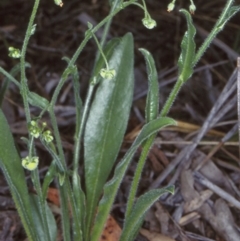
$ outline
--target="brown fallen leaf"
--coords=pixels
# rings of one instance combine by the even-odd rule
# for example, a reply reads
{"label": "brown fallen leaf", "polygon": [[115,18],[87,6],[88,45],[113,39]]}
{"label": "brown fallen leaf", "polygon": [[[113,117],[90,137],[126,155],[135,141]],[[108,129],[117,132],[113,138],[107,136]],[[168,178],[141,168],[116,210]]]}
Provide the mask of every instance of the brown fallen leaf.
{"label": "brown fallen leaf", "polygon": [[[103,232],[99,241],[118,241],[120,238],[121,233],[121,229],[117,222],[115,220],[110,214],[106,222]],[[47,195],[47,199],[58,207],[60,207],[60,202],[59,193],[58,189],[54,188],[49,188],[48,191]]]}
{"label": "brown fallen leaf", "polygon": [[49,187],[47,193],[47,199],[54,204],[59,207],[60,207],[60,199],[58,189]]}
{"label": "brown fallen leaf", "polygon": [[103,232],[99,241],[118,241],[120,238],[121,233],[121,229],[117,222],[115,220],[110,214],[105,225]]}
{"label": "brown fallen leaf", "polygon": [[155,232],[150,232],[146,229],[141,229],[140,232],[140,234],[147,238],[150,241],[176,241],[176,240],[171,238],[159,233]]}

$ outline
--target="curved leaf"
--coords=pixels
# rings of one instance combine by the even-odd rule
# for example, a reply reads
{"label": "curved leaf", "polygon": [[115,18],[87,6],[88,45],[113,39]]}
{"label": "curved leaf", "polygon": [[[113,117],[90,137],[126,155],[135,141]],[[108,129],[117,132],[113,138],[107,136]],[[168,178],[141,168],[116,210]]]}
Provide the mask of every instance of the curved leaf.
{"label": "curved leaf", "polygon": [[159,110],[159,93],[158,76],[154,60],[152,56],[147,50],[143,49],[139,49],[143,55],[144,55],[147,67],[148,79],[149,83],[149,87],[147,97],[145,115],[146,123],[147,123],[152,120],[157,118]]}
{"label": "curved leaf", "polygon": [[135,152],[140,145],[148,138],[162,128],[169,125],[176,125],[176,123],[173,119],[165,117],[161,117],[150,122],[144,126],[132,145],[121,161],[116,167],[115,169],[113,178],[109,182],[105,184],[104,189],[104,194],[102,198],[98,207],[98,211],[92,233],[91,241],[98,241],[109,213],[111,209],[113,203],[118,189],[121,183],[127,169]]}
{"label": "curved leaf", "polygon": [[196,33],[196,30],[193,24],[192,18],[189,12],[183,9],[179,11],[182,12],[185,16],[187,21],[188,29],[185,33],[181,43],[181,53],[178,61],[179,73],[179,78],[182,82],[186,82],[191,76],[193,72],[195,53],[195,46],[194,37]]}
{"label": "curved leaf", "polygon": [[174,187],[172,186],[168,186],[170,187],[152,190],[151,190],[140,197],[139,198],[134,206],[132,211],[130,215],[124,223],[124,227],[121,234],[120,241],[129,241],[134,240],[135,236],[138,232],[140,228],[145,215],[145,214],[154,203],[158,200],[160,196],[167,192],[174,194]]}
{"label": "curved leaf", "polygon": [[89,230],[96,211],[96,206],[102,193],[104,185],[111,171],[120,148],[127,125],[130,109],[132,103],[133,87],[133,39],[131,34],[126,34],[122,39],[119,44],[114,50],[112,55],[108,61],[110,69],[113,69],[117,72],[115,78],[111,80],[102,79],[96,92],[89,114],[84,135],[84,160],[86,188],[87,208],[87,230]]}
{"label": "curved leaf", "polygon": [[30,240],[39,241],[39,238],[36,232],[35,226],[34,226],[30,207],[30,203],[29,196],[25,179],[23,168],[21,165],[21,161],[14,144],[10,129],[3,113],[0,108],[0,165],[8,184],[14,201],[22,222],[25,230],[29,239]]}

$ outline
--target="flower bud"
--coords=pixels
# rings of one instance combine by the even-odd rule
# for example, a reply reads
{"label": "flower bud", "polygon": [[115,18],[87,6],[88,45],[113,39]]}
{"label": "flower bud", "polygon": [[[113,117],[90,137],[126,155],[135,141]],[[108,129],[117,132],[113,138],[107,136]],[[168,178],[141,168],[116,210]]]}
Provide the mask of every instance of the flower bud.
{"label": "flower bud", "polygon": [[174,9],[175,5],[174,1],[173,3],[172,1],[169,5],[168,3],[167,11],[170,12]]}
{"label": "flower bud", "polygon": [[38,138],[41,132],[41,130],[38,125],[37,122],[32,120],[30,123],[29,128],[30,135],[31,135],[36,138]]}
{"label": "flower bud", "polygon": [[52,142],[54,138],[53,137],[50,130],[47,130],[43,132],[43,139],[48,143]]}
{"label": "flower bud", "polygon": [[9,47],[8,51],[9,49],[9,55],[7,56],[14,58],[20,58],[21,56],[21,51],[20,50],[13,47]]}
{"label": "flower bud", "polygon": [[190,6],[189,5],[189,10],[191,14],[194,14],[196,10],[196,7],[192,2]]}
{"label": "flower bud", "polygon": [[63,4],[62,0],[54,0],[55,4],[61,7],[63,6]]}
{"label": "flower bud", "polygon": [[142,22],[145,27],[149,29],[152,29],[157,26],[156,21],[149,17],[144,17],[146,18],[142,19]]}

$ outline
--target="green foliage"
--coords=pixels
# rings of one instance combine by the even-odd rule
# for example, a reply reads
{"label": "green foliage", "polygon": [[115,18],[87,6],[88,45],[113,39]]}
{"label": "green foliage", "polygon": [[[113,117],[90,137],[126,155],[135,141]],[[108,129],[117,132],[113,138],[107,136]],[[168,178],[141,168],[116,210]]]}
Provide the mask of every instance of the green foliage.
{"label": "green foliage", "polygon": [[46,202],[44,204],[47,211],[47,222],[48,230],[50,231],[50,235],[49,240],[46,232],[45,234],[44,230],[44,225],[42,220],[41,219],[42,214],[41,216],[39,205],[40,203],[39,197],[35,195],[30,195],[30,201],[31,211],[34,218],[33,219],[33,223],[36,228],[37,233],[40,239],[40,241],[45,241],[47,240],[52,241],[56,240],[57,232],[57,228],[55,220],[53,215],[51,211]]}
{"label": "green foliage", "polygon": [[183,40],[182,38],[181,48],[182,50],[178,61],[179,71],[179,78],[183,83],[187,81],[191,76],[193,72],[195,53],[195,45],[194,38],[196,31],[192,21],[191,15],[185,10],[180,10],[185,16],[187,21],[188,27],[188,29],[184,35]]}
{"label": "green foliage", "polygon": [[[152,56],[146,49],[140,49],[146,61],[149,87],[148,91],[145,115],[146,123],[133,143],[119,163],[116,162],[126,129],[131,108],[134,82],[134,41],[131,33],[127,33],[125,36],[113,39],[104,44],[113,16],[130,5],[139,6],[144,12],[143,24],[150,29],[156,26],[156,21],[152,19],[147,10],[145,2],[139,3],[135,0],[124,1],[118,0],[109,0],[111,7],[110,14],[94,27],[90,23],[83,40],[71,58],[65,58],[67,65],[63,73],[50,101],[29,90],[26,75],[26,67],[30,67],[25,61],[25,57],[29,40],[38,26],[34,23],[40,0],[35,0],[32,13],[30,18],[21,50],[10,47],[10,57],[20,57],[20,63],[14,67],[10,73],[0,67],[0,71],[6,78],[0,93],[0,103],[2,102],[10,81],[18,87],[23,100],[29,134],[28,138],[23,138],[27,146],[28,155],[21,160],[20,156],[16,150],[10,129],[1,109],[0,112],[0,166],[8,183],[13,198],[28,237],[30,241],[55,241],[57,229],[54,218],[46,203],[47,189],[54,179],[58,184],[61,202],[63,241],[98,241],[100,237],[121,183],[135,153],[138,147],[143,145],[142,152],[130,190],[121,241],[130,241],[134,239],[144,219],[144,215],[154,202],[165,192],[173,193],[173,186],[150,191],[142,195],[135,202],[138,185],[147,155],[152,145],[157,132],[166,126],[177,124],[173,119],[166,117],[178,93],[183,85],[193,74],[193,69],[212,41],[216,34],[220,32],[228,21],[240,10],[240,6],[232,6],[234,0],[228,0],[219,19],[211,32],[197,52],[195,50],[195,44],[194,37],[196,32],[190,13],[185,10],[181,10],[187,21],[187,30],[181,42],[181,52],[178,63],[179,71],[178,79],[159,115],[159,90],[157,70]],[[60,134],[54,110],[55,104],[61,90],[70,74],[72,78],[76,108],[76,127],[74,136],[73,169],[69,171],[67,167]],[[78,70],[75,64],[85,46],[91,38],[94,38],[100,53],[96,55],[95,63],[89,83],[89,88],[85,102],[81,100]],[[36,155],[35,146],[35,138],[39,138],[42,144],[52,157],[52,162],[41,184],[37,167],[39,159]],[[31,172],[31,180],[38,195],[29,195],[23,167]],[[45,113],[49,113],[53,134],[46,128],[46,123],[41,126],[37,124]],[[30,105],[38,107],[41,112],[33,120],[30,111]],[[81,156],[84,156],[84,176],[79,176],[79,162]],[[96,31],[105,26],[103,37],[99,43],[95,35]],[[190,0],[190,11],[194,12],[196,8],[192,0]],[[63,6],[63,1],[55,0],[56,5]],[[168,7],[170,12],[174,7],[175,0]],[[20,70],[20,81],[14,78]],[[81,142],[84,148],[82,153]],[[110,178],[111,171],[114,175]]]}
{"label": "green foliage", "polygon": [[0,137],[1,135],[0,142],[0,165],[8,184],[14,201],[17,209],[20,216],[26,232],[30,240],[38,240],[36,237],[36,231],[33,225],[33,219],[30,207],[30,203],[25,177],[20,158],[15,147],[12,135],[6,119],[1,109],[0,110]]}
{"label": "green foliage", "polygon": [[111,68],[116,70],[116,75],[114,79],[110,80],[102,80],[98,87],[90,109],[89,116],[87,120],[84,138],[84,155],[85,169],[86,191],[86,196],[88,205],[87,210],[87,224],[89,229],[91,227],[92,219],[96,211],[96,205],[102,192],[102,189],[112,169],[121,145],[128,121],[132,100],[134,79],[133,78],[133,39],[131,34],[127,34],[115,48],[112,55],[108,61]]}
{"label": "green foliage", "polygon": [[154,203],[158,200],[161,195],[167,192],[171,193],[172,195],[174,192],[174,187],[172,186],[168,186],[170,187],[159,189],[157,189],[149,191],[143,195],[139,198],[134,206],[130,215],[125,219],[124,224],[124,225],[121,236],[120,241],[130,240],[134,240],[135,237],[137,233],[140,228],[145,214]]}

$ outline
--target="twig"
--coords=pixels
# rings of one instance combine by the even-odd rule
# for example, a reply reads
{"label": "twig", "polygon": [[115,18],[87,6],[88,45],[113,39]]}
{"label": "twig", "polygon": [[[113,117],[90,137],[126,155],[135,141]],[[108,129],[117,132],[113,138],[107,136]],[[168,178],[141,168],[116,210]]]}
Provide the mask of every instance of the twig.
{"label": "twig", "polygon": [[239,209],[240,209],[240,202],[228,193],[216,185],[214,184],[206,178],[201,174],[198,172],[193,172],[194,180],[208,188],[214,192],[222,198],[228,202],[232,204]]}

